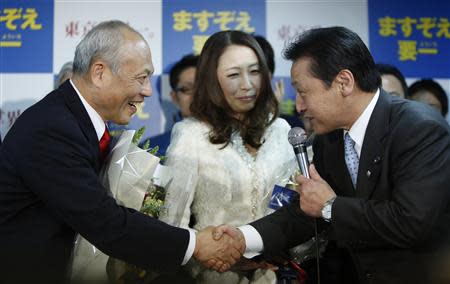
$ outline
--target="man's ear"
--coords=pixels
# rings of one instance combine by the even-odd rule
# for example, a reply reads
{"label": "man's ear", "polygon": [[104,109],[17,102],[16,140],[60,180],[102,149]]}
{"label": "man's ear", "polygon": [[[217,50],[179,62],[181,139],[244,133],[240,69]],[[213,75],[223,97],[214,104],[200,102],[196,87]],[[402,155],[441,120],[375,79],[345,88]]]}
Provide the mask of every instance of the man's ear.
{"label": "man's ear", "polygon": [[335,79],[335,84],[336,82],[339,91],[343,96],[347,96],[351,94],[353,91],[355,87],[355,81],[353,75],[351,71],[347,69],[342,69],[337,75]]}
{"label": "man's ear", "polygon": [[105,78],[107,71],[107,67],[105,63],[101,61],[97,60],[91,65],[89,74],[92,82],[96,87],[100,87],[104,85],[105,83]]}
{"label": "man's ear", "polygon": [[170,94],[172,102],[178,107],[179,107],[178,97],[175,91],[173,90],[171,90]]}

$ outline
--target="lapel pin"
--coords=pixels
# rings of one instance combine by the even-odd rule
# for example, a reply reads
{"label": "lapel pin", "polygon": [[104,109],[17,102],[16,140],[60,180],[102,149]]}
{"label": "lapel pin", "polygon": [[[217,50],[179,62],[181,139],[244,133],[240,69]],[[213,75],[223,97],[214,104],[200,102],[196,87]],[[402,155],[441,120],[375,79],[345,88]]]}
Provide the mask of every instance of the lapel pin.
{"label": "lapel pin", "polygon": [[369,179],[371,175],[371,171],[369,170],[367,170],[366,175]]}
{"label": "lapel pin", "polygon": [[373,161],[373,163],[378,164],[381,160],[382,159],[378,156],[376,156]]}

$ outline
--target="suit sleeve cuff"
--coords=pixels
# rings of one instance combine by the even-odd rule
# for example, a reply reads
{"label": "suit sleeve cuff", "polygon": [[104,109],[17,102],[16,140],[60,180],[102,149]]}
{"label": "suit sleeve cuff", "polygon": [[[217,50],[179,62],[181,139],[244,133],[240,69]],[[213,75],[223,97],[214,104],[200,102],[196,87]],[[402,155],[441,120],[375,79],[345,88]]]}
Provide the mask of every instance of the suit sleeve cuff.
{"label": "suit sleeve cuff", "polygon": [[246,249],[244,255],[244,257],[248,258],[252,258],[256,256],[261,254],[264,248],[262,239],[260,235],[256,229],[253,226],[249,225],[244,225],[237,228],[243,233],[245,240],[246,245]]}
{"label": "suit sleeve cuff", "polygon": [[192,257],[195,249],[196,241],[196,231],[188,228],[187,230],[189,231],[189,243],[184,257],[183,261],[181,265],[185,265]]}

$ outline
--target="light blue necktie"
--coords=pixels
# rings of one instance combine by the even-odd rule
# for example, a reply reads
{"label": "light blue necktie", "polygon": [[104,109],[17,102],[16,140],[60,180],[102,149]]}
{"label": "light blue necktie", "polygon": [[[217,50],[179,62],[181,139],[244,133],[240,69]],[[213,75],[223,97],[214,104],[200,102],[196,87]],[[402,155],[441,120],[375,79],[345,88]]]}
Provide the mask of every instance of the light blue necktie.
{"label": "light blue necktie", "polygon": [[356,151],[354,147],[355,146],[355,142],[350,136],[347,131],[344,138],[345,155],[345,159],[347,167],[351,177],[354,188],[356,188],[358,171],[359,163],[359,159]]}

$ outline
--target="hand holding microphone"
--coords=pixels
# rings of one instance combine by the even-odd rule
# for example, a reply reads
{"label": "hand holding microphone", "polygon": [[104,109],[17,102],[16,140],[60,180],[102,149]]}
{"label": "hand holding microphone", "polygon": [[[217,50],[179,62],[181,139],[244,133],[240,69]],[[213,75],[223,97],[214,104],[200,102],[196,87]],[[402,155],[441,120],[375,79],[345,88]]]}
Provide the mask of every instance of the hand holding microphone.
{"label": "hand holding microphone", "polygon": [[336,195],[329,185],[324,181],[315,169],[314,165],[310,165],[309,168],[310,179],[307,178],[302,175],[298,175],[296,178],[296,182],[299,184],[298,191],[300,195],[300,208],[309,216],[318,218],[322,216],[322,209],[326,201],[336,196]]}
{"label": "hand holding microphone", "polygon": [[336,195],[327,182],[323,180],[312,164],[310,167],[306,149],[311,139],[308,139],[303,128],[295,127],[289,131],[288,137],[289,143],[293,146],[299,166],[302,175],[297,176],[296,180],[299,185],[298,190],[300,197],[300,209],[308,215],[312,217],[322,217],[321,211],[326,201],[327,201]]}

